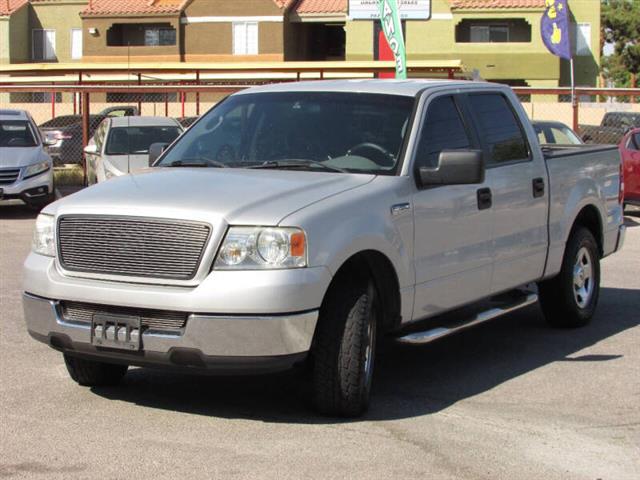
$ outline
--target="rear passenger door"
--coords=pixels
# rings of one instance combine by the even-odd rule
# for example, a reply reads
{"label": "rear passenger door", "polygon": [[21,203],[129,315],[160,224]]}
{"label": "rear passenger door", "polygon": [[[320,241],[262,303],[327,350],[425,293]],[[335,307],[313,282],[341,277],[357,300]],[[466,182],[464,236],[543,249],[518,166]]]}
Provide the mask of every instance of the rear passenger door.
{"label": "rear passenger door", "polygon": [[[489,295],[491,284],[493,211],[488,204],[483,203],[481,193],[490,186],[486,183],[475,185],[450,185],[419,187],[413,198],[415,234],[414,249],[414,265],[416,276],[414,319],[424,318],[480,299]],[[422,121],[412,168],[415,176],[419,167],[437,168],[442,150],[479,150],[480,144],[464,114],[460,95],[444,94],[431,99],[428,103]]]}
{"label": "rear passenger door", "polygon": [[503,92],[469,93],[467,99],[477,133],[482,142],[487,168],[487,180],[491,190],[494,215],[493,244],[494,265],[491,293],[498,293],[520,286],[538,279],[542,276],[546,260],[548,241],[547,217],[548,213],[548,191],[546,166],[539,149],[534,150],[529,143],[523,126],[526,118],[519,116],[524,114],[515,110]]}

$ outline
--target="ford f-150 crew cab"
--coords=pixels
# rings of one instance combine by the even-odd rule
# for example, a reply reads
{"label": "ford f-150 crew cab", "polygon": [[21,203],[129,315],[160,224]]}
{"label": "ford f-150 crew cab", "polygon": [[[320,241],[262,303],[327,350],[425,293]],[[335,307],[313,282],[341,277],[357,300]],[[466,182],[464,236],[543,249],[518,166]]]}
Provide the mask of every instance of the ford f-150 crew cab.
{"label": "ford f-150 crew cab", "polygon": [[[323,414],[359,415],[368,407],[377,340],[386,336],[408,344],[423,344],[539,301],[551,326],[576,328],[590,321],[599,299],[600,259],[621,249],[624,238],[620,157],[616,147],[581,146],[539,147],[536,133],[511,89],[486,82],[348,80],[273,85],[242,91],[219,103],[162,153],[150,170],[101,183],[48,206],[37,219],[32,251],[25,263],[24,312],[29,334],[63,353],[71,377],[81,385],[116,384],[131,365],[231,374],[280,371],[301,364],[309,376],[314,403]],[[151,157],[162,149],[154,144]]]}

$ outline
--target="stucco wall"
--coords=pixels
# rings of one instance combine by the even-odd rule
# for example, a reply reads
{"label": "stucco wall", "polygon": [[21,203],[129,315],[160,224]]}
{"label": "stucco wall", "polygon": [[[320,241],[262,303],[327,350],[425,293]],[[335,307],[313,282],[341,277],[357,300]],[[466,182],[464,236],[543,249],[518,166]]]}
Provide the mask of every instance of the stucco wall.
{"label": "stucco wall", "polygon": [[30,44],[24,38],[25,33],[28,29],[29,10],[28,5],[13,13],[10,17],[5,17],[0,20],[0,63],[24,63],[29,61],[30,57]]}
{"label": "stucco wall", "polygon": [[[126,60],[130,54],[137,61],[180,61],[181,26],[178,16],[155,16],[153,17],[121,17],[99,18],[90,17],[83,19],[84,61],[108,62],[113,61],[121,62]],[[146,24],[167,23],[176,29],[176,45],[168,46],[107,46],[107,32],[113,24],[128,24]],[[96,28],[97,34],[93,35],[88,31],[92,28]]]}
{"label": "stucco wall", "polygon": [[[54,3],[32,3],[29,12],[29,29],[26,36],[27,43],[31,46],[32,38],[31,30],[36,29],[50,29],[56,31],[56,53],[57,61],[63,63],[78,61],[83,59],[72,59],[71,44],[71,29],[82,29],[82,21],[80,17],[80,12],[87,6],[88,0],[68,0],[66,1],[58,1]],[[31,58],[31,47],[29,47],[29,58]]]}
{"label": "stucco wall", "polygon": [[[409,60],[461,59],[468,70],[478,69],[483,78],[493,80],[523,80],[533,86],[557,86],[559,82],[564,85],[568,84],[568,66],[547,51],[539,32],[542,10],[495,10],[486,12],[451,10],[447,0],[433,0],[433,18],[428,21],[406,21],[407,56]],[[498,18],[522,18],[531,25],[531,42],[519,43],[455,43],[455,26],[463,19],[493,19]],[[599,0],[572,0],[571,7],[577,22],[591,23],[593,57],[576,57],[576,78],[579,85],[595,85],[598,75],[599,56],[600,7]],[[346,24],[347,37],[346,60],[373,60],[373,21],[353,21]]]}
{"label": "stucco wall", "polygon": [[[268,21],[258,21],[258,55],[246,56],[233,56],[232,22],[213,22],[207,21],[200,23],[207,17],[235,17],[239,20],[243,17],[249,16],[258,17],[283,17],[283,11],[278,8],[272,0],[244,0],[240,2],[230,2],[226,0],[194,0],[185,10],[183,15],[187,22],[183,27],[184,41],[184,61],[249,61],[253,60],[274,61],[284,61],[284,22]],[[189,19],[197,19],[198,22],[191,23]]]}

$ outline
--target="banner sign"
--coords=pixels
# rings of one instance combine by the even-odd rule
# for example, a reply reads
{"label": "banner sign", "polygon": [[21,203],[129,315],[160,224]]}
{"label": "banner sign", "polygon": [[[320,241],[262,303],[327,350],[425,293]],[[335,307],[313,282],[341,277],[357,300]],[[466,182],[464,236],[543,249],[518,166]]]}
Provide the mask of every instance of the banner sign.
{"label": "banner sign", "polygon": [[379,8],[378,12],[384,33],[390,48],[393,53],[396,66],[396,79],[407,79],[406,62],[406,52],[401,21],[398,10],[397,0],[377,0]]}
{"label": "banner sign", "polygon": [[572,56],[571,50],[570,31],[568,0],[545,0],[546,8],[541,21],[541,33],[544,44],[552,54],[567,60],[570,60]]}
{"label": "banner sign", "polygon": [[[429,20],[431,17],[431,0],[396,0],[398,7],[401,20]],[[349,0],[349,19],[354,20],[378,20],[380,17],[379,0]]]}

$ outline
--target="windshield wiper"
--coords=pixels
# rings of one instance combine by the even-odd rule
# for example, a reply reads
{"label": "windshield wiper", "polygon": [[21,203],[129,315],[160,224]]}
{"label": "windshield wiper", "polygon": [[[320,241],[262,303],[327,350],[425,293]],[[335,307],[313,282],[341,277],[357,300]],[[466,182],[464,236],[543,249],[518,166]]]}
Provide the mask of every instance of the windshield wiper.
{"label": "windshield wiper", "polygon": [[203,157],[195,157],[193,158],[189,158],[182,160],[177,160],[172,162],[167,166],[174,167],[186,167],[207,168],[211,167],[218,168],[227,168],[228,166],[221,162]]}
{"label": "windshield wiper", "polygon": [[288,168],[299,168],[303,167],[316,166],[324,169],[330,171],[344,173],[351,173],[348,171],[337,166],[327,165],[318,161],[307,159],[294,159],[290,160],[280,160],[266,161],[261,164],[247,167],[253,169],[267,169]]}

